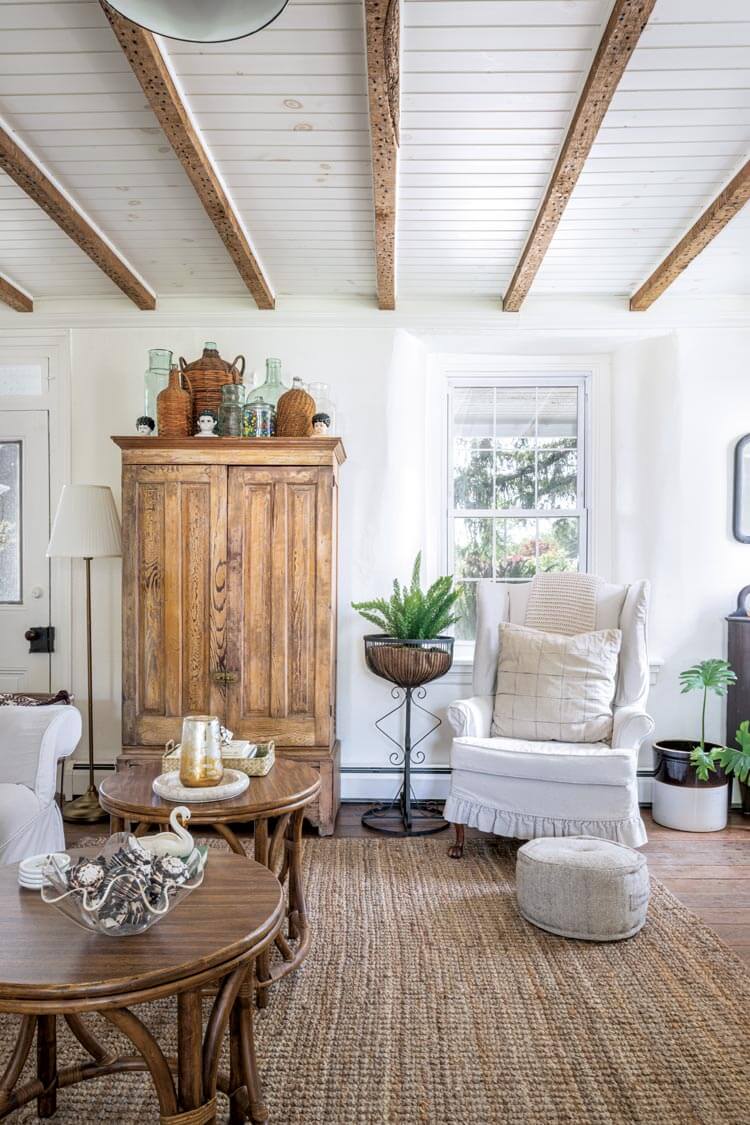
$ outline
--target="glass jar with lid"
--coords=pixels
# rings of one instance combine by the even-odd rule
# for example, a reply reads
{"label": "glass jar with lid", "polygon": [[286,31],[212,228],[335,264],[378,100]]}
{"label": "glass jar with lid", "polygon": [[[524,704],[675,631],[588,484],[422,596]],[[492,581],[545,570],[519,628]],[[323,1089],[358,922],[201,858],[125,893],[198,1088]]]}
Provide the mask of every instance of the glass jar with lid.
{"label": "glass jar with lid", "polygon": [[224,384],[221,389],[222,396],[218,414],[218,430],[219,436],[234,437],[240,437],[243,433],[243,412],[245,387],[241,384]]}
{"label": "glass jar with lid", "polygon": [[144,415],[156,421],[157,414],[156,401],[159,393],[167,387],[172,363],[172,350],[156,348],[148,350],[149,364],[144,377]]}
{"label": "glass jar with lid", "polygon": [[245,404],[243,412],[243,436],[250,438],[269,438],[274,436],[276,431],[276,411],[275,406],[265,400],[262,394],[258,391],[250,401]]}

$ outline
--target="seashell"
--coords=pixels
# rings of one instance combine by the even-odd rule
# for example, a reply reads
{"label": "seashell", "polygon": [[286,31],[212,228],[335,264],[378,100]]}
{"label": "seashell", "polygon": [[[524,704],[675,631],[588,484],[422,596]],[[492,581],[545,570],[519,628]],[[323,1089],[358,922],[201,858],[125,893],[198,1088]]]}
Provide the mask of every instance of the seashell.
{"label": "seashell", "polygon": [[106,866],[102,860],[93,860],[84,858],[80,860],[73,866],[68,875],[68,885],[72,888],[83,891],[95,891],[102,883],[105,877]]}

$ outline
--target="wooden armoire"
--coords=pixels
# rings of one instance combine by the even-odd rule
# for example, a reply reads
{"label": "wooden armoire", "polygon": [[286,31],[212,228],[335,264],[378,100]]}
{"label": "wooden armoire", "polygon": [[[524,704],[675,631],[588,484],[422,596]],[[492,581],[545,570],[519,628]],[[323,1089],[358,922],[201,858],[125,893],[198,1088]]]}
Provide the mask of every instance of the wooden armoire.
{"label": "wooden armoire", "polygon": [[215,713],[237,738],[275,739],[278,753],[319,767],[323,784],[318,808],[309,811],[323,835],[332,832],[339,803],[338,745],[335,739],[337,517],[337,472],[346,455],[339,438],[275,439],[114,437],[122,452],[123,608],[123,760],[159,759],[167,739],[179,739],[184,714]]}

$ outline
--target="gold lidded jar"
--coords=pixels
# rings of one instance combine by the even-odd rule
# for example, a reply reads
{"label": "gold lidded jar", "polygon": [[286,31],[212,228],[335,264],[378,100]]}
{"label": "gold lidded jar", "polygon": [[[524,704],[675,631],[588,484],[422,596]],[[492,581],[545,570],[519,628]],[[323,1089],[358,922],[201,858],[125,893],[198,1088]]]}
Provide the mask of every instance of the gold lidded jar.
{"label": "gold lidded jar", "polygon": [[183,720],[179,776],[181,784],[189,788],[203,788],[220,784],[224,771],[221,750],[221,735],[219,718],[215,716],[203,715],[186,716]]}

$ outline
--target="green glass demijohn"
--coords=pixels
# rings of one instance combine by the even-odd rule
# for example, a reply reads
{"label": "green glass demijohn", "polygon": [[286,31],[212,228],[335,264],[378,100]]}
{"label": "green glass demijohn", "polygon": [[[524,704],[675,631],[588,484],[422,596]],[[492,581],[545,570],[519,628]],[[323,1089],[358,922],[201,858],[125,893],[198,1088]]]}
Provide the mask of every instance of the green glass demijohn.
{"label": "green glass demijohn", "polygon": [[281,380],[281,360],[277,358],[266,358],[266,380],[256,388],[254,394],[262,398],[264,402],[276,408],[279,399],[284,392],[289,389]]}
{"label": "green glass demijohn", "polygon": [[172,350],[155,348],[149,350],[149,365],[144,378],[144,414],[156,421],[157,414],[156,401],[158,394],[167,387],[169,380],[169,375],[172,364]]}

